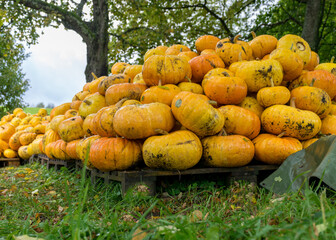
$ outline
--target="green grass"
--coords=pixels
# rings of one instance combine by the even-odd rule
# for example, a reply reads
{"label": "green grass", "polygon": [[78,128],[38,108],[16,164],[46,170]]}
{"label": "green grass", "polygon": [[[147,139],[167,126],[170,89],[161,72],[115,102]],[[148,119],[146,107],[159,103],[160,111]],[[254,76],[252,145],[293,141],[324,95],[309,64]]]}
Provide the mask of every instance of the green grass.
{"label": "green grass", "polygon": [[333,239],[336,234],[336,213],[335,202],[336,196],[333,191],[326,189],[318,191],[307,189],[305,195],[298,193],[276,195],[254,185],[242,182],[235,182],[228,186],[221,181],[188,179],[180,182],[176,179],[163,179],[159,185],[158,194],[153,198],[143,192],[144,188],[131,189],[123,198],[119,183],[115,182],[108,185],[100,184],[93,186],[83,172],[70,172],[64,168],[59,171],[47,170],[44,165],[35,164],[22,166],[18,168],[0,168],[0,238],[11,239],[15,236],[26,235],[48,239],[131,239],[135,231],[146,233],[146,239],[326,239]]}
{"label": "green grass", "polygon": [[[24,110],[26,113],[35,114],[39,111],[40,108],[32,107],[26,107],[28,108],[24,108]],[[49,108],[46,108],[46,109],[48,113],[49,116],[51,110],[53,109]]]}

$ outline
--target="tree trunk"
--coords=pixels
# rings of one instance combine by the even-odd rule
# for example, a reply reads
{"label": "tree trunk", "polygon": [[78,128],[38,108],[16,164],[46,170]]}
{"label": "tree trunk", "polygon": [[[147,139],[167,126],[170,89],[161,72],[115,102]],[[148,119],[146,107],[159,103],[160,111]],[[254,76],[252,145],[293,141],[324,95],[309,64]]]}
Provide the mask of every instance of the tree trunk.
{"label": "tree trunk", "polygon": [[91,30],[94,34],[93,39],[88,38],[85,42],[87,46],[87,65],[85,70],[86,82],[93,81],[92,72],[97,76],[108,76],[108,44],[109,40],[108,35],[108,8],[106,0],[97,0],[93,2],[93,21],[91,26]]}
{"label": "tree trunk", "polygon": [[321,24],[321,20],[320,16],[321,12],[321,0],[307,0],[306,8],[305,17],[302,34],[302,36],[309,44],[312,49],[312,50],[316,51],[318,50],[319,36],[319,29]]}

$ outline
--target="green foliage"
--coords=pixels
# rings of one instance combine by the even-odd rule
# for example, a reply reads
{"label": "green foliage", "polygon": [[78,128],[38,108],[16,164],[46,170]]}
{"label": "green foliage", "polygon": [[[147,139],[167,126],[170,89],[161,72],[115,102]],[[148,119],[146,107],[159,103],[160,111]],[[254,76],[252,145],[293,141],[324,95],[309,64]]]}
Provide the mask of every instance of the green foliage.
{"label": "green foliage", "polygon": [[17,44],[11,33],[11,28],[6,27],[3,15],[2,16],[0,11],[0,116],[4,116],[7,111],[11,112],[14,108],[18,107],[22,107],[25,105],[23,101],[23,94],[28,90],[29,84],[28,80],[26,80],[21,68],[22,61],[28,56],[24,54],[24,49],[22,44]]}

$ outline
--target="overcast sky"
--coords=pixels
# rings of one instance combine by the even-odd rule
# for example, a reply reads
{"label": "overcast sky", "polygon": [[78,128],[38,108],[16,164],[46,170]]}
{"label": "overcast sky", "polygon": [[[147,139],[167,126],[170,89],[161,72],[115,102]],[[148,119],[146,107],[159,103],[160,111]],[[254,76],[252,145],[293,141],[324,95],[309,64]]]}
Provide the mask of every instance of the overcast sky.
{"label": "overcast sky", "polygon": [[25,102],[34,106],[42,101],[47,106],[50,102],[56,106],[66,102],[70,102],[75,93],[81,91],[83,86],[85,83],[85,77],[84,72],[86,64],[86,47],[80,36],[73,31],[66,31],[62,26],[58,29],[50,28],[44,28],[44,35],[41,35],[37,44],[26,49],[27,52],[30,52],[30,56],[23,62],[23,71],[26,75],[26,78],[30,80],[30,88],[26,93],[24,97]]}

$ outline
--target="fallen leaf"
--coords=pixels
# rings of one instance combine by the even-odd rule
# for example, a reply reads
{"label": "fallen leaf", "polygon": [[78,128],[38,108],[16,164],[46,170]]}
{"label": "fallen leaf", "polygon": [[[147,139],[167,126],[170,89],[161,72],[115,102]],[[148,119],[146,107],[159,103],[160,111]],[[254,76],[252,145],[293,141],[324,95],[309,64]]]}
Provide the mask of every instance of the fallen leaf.
{"label": "fallen leaf", "polygon": [[147,233],[140,228],[137,228],[133,234],[132,236],[132,240],[140,240],[144,239],[147,235]]}
{"label": "fallen leaf", "polygon": [[64,208],[60,206],[58,206],[58,212],[61,213],[64,211]]}
{"label": "fallen leaf", "polygon": [[279,176],[277,177],[276,178],[275,176],[274,181],[279,182],[283,181],[281,180],[283,179]]}
{"label": "fallen leaf", "polygon": [[53,196],[57,194],[56,191],[50,191],[46,194],[49,195]]}
{"label": "fallen leaf", "polygon": [[194,210],[191,215],[190,220],[192,222],[201,221],[203,218],[203,213],[199,210]]}
{"label": "fallen leaf", "polygon": [[24,235],[20,236],[14,236],[14,239],[17,240],[45,240],[43,238],[31,237],[27,235]]}
{"label": "fallen leaf", "polygon": [[33,196],[37,196],[39,193],[38,194],[38,189],[37,189],[33,191],[32,191],[31,195]]}

